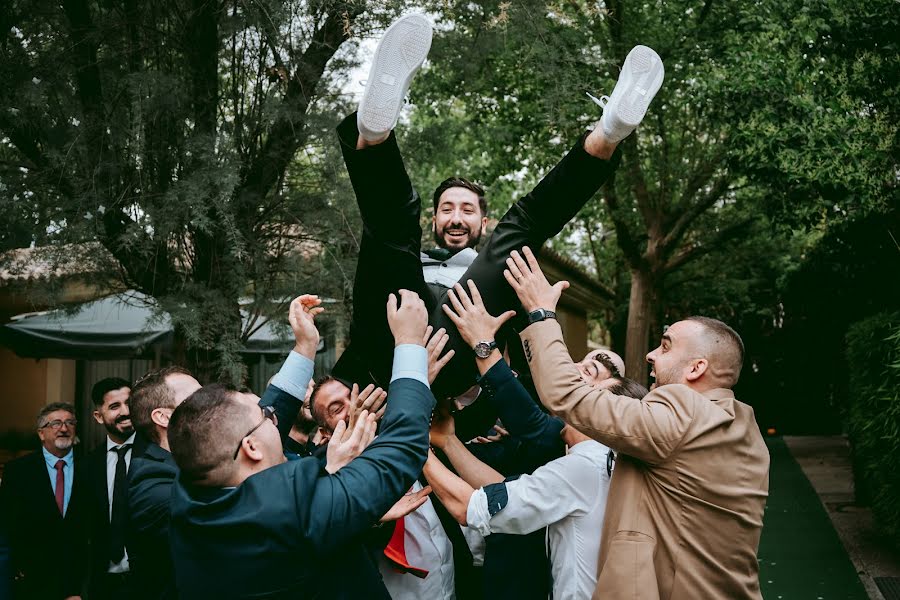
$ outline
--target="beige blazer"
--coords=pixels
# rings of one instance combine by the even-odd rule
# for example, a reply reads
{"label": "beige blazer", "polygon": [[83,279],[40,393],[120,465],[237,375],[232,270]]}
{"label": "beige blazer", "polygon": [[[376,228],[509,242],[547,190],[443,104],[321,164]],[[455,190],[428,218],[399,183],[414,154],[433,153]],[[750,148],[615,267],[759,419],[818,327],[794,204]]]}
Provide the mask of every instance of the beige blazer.
{"label": "beige blazer", "polygon": [[599,558],[599,575],[594,599],[711,600],[760,599],[757,554],[768,488],[769,456],[751,407],[736,400],[731,390],[715,389],[701,394],[684,385],[665,385],[649,393],[642,401],[615,395],[583,383],[565,345],[558,322],[550,319],[527,327],[521,335],[538,394],[546,407],[576,428],[619,453],[610,487]]}

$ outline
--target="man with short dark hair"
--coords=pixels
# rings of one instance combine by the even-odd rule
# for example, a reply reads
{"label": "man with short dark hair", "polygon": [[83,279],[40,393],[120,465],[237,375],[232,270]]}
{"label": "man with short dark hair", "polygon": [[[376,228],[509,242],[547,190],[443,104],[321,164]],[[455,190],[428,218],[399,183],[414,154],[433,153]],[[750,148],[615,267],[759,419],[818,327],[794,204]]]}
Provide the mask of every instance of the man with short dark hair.
{"label": "man with short dark hair", "polygon": [[665,73],[659,56],[650,48],[638,45],[627,55],[620,77],[595,129],[584,135],[532,191],[514,204],[499,221],[491,237],[479,254],[473,247],[484,232],[487,223],[483,188],[459,177],[444,181],[435,193],[432,226],[439,250],[421,254],[420,200],[406,172],[394,132],[409,84],[428,54],[433,30],[425,16],[413,14],[398,19],[384,34],[377,47],[358,112],[347,117],[337,128],[341,149],[364,223],[354,286],[354,308],[349,344],[331,372],[338,378],[363,385],[369,382],[384,386],[391,365],[386,351],[390,338],[379,307],[386,295],[401,287],[415,291],[425,300],[434,327],[446,327],[455,356],[433,385],[437,397],[457,396],[474,384],[473,352],[448,322],[441,308],[448,306],[447,291],[456,281],[474,280],[483,293],[488,310],[497,315],[520,304],[501,278],[504,261],[511,251],[527,244],[536,248],[560,232],[616,169],[621,155],[616,146],[638,126],[662,82]]}
{"label": "man with short dark hair", "polygon": [[[173,495],[171,538],[179,593],[185,597],[274,598],[319,597],[354,598],[389,598],[359,539],[405,494],[421,470],[428,449],[427,428],[434,400],[427,383],[427,353],[421,345],[428,318],[423,302],[412,293],[402,289],[399,307],[395,296],[390,296],[387,319],[396,343],[389,400],[378,437],[366,447],[366,440],[374,437],[375,416],[363,411],[347,438],[348,428],[340,421],[330,442],[325,470],[315,457],[286,461],[272,414],[255,405],[255,397],[211,385],[198,391],[173,413],[170,436],[174,454],[182,470]],[[349,449],[351,456],[366,448],[348,463],[335,458]],[[223,569],[223,565],[235,565],[239,568]]]}
{"label": "man with short dark hair", "polygon": [[[85,529],[86,509],[81,461],[76,459],[73,450],[76,440],[75,408],[69,403],[57,402],[43,406],[37,418],[37,430],[42,449],[6,464],[0,490],[0,526],[10,548],[14,597],[25,600],[56,600],[80,598],[86,578],[87,566],[87,537]],[[61,553],[37,540],[63,545],[65,552]]]}
{"label": "man with short dark hair", "polygon": [[[136,383],[132,395],[132,414],[139,432],[152,440],[141,456],[136,456],[129,474],[129,507],[131,511],[127,539],[127,543],[138,594],[146,598],[174,598],[176,594],[169,539],[172,489],[179,470],[170,450],[169,428],[171,415],[185,399],[202,387],[183,367],[168,367],[151,373]],[[301,295],[292,301],[289,311],[289,321],[295,336],[295,346],[259,401],[260,406],[271,407],[280,420],[278,431],[286,437],[299,410],[313,372],[318,333],[312,326],[314,337],[305,323],[321,312],[321,301],[315,295]]]}
{"label": "man with short dark hair", "polygon": [[[751,407],[736,400],[732,388],[737,381],[743,359],[743,345],[738,335],[721,321],[704,317],[691,317],[668,327],[659,347],[646,355],[658,386],[639,402],[585,384],[568,354],[558,324],[552,320],[533,324],[520,333],[543,405],[583,433],[617,451],[616,479],[608,497],[599,561],[599,575],[594,597],[627,597],[639,588],[643,596],[681,600],[703,598],[760,599],[757,553],[768,489],[769,456]],[[504,275],[527,310],[554,310],[567,281],[550,286],[529,248],[511,254]]]}
{"label": "man with short dark hair", "polygon": [[91,397],[94,407],[93,418],[107,430],[107,437],[86,459],[87,490],[90,495],[90,511],[89,532],[91,543],[91,562],[90,595],[93,600],[130,598],[133,592],[130,583],[129,561],[125,547],[126,526],[128,518],[127,495],[127,473],[134,450],[135,436],[129,409],[130,383],[124,379],[113,377],[100,380],[92,386]]}

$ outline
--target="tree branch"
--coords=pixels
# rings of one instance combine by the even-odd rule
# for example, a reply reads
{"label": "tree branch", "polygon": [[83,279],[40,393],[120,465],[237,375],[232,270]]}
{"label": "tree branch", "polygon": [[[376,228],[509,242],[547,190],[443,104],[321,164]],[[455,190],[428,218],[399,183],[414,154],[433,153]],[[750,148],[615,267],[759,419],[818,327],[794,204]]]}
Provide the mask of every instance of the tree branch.
{"label": "tree branch", "polygon": [[732,178],[729,173],[714,182],[708,192],[694,203],[689,209],[683,212],[669,231],[663,238],[659,245],[662,255],[667,256],[675,249],[693,222],[702,214],[711,207],[728,191]]}
{"label": "tree branch", "polygon": [[627,224],[621,214],[621,208],[618,197],[615,192],[614,180],[607,183],[603,196],[605,201],[616,232],[619,247],[622,251],[630,267],[639,269],[646,267],[646,261],[640,249]]}
{"label": "tree branch", "polygon": [[706,240],[701,244],[694,244],[683,250],[667,262],[661,271],[666,274],[682,267],[689,262],[696,259],[717,249],[726,242],[737,237],[745,231],[756,219],[755,217],[748,217],[719,230],[717,234],[711,238]]}

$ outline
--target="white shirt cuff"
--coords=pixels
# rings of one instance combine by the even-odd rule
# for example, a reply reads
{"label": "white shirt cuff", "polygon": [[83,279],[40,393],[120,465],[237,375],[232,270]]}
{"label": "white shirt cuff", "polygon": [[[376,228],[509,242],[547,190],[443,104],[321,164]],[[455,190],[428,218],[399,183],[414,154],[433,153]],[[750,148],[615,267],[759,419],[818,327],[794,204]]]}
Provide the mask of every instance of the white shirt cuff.
{"label": "white shirt cuff", "polygon": [[414,344],[402,344],[395,347],[393,361],[391,382],[401,378],[409,378],[417,380],[430,387],[428,380],[428,358],[426,349],[423,346]]}
{"label": "white shirt cuff", "polygon": [[482,487],[474,491],[470,498],[467,510],[467,526],[476,530],[483,536],[487,536],[491,534],[490,525],[491,516],[488,507],[487,497]]}
{"label": "white shirt cuff", "polygon": [[271,384],[293,396],[301,400],[305,399],[309,381],[312,379],[314,371],[314,362],[308,358],[292,350],[289,354],[278,373],[272,378]]}

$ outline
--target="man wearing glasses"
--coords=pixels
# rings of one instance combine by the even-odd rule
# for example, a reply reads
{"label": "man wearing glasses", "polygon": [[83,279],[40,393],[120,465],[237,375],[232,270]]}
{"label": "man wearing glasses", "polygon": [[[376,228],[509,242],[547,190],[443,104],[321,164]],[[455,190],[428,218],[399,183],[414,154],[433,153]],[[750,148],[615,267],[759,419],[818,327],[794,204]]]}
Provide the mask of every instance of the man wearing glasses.
{"label": "man wearing glasses", "polygon": [[[407,513],[425,502],[427,492],[404,496],[420,473],[428,450],[428,424],[435,401],[428,384],[428,355],[422,343],[427,323],[426,306],[416,294],[401,289],[399,307],[395,295],[388,302],[388,322],[396,344],[390,390],[379,436],[374,440],[376,414],[364,410],[348,425],[340,421],[329,442],[325,467],[316,457],[287,460],[274,413],[259,405],[257,396],[216,385],[206,386],[179,405],[170,420],[169,441],[181,474],[173,491],[170,535],[178,592],[184,598],[296,598],[313,597],[390,599],[381,578],[360,538],[382,520],[396,519],[392,508],[407,501],[398,512]],[[318,341],[311,315],[302,322],[309,340]]]}
{"label": "man wearing glasses", "polygon": [[[14,598],[32,598],[49,599],[80,598],[86,571],[87,544],[84,528],[85,506],[80,478],[81,466],[77,467],[73,449],[76,439],[75,408],[69,403],[52,403],[42,408],[37,419],[37,431],[42,446],[41,450],[11,462],[5,468],[0,489],[0,520],[3,536],[8,540],[11,556]],[[48,553],[46,544],[37,543],[36,540],[54,540],[66,553]]]}

